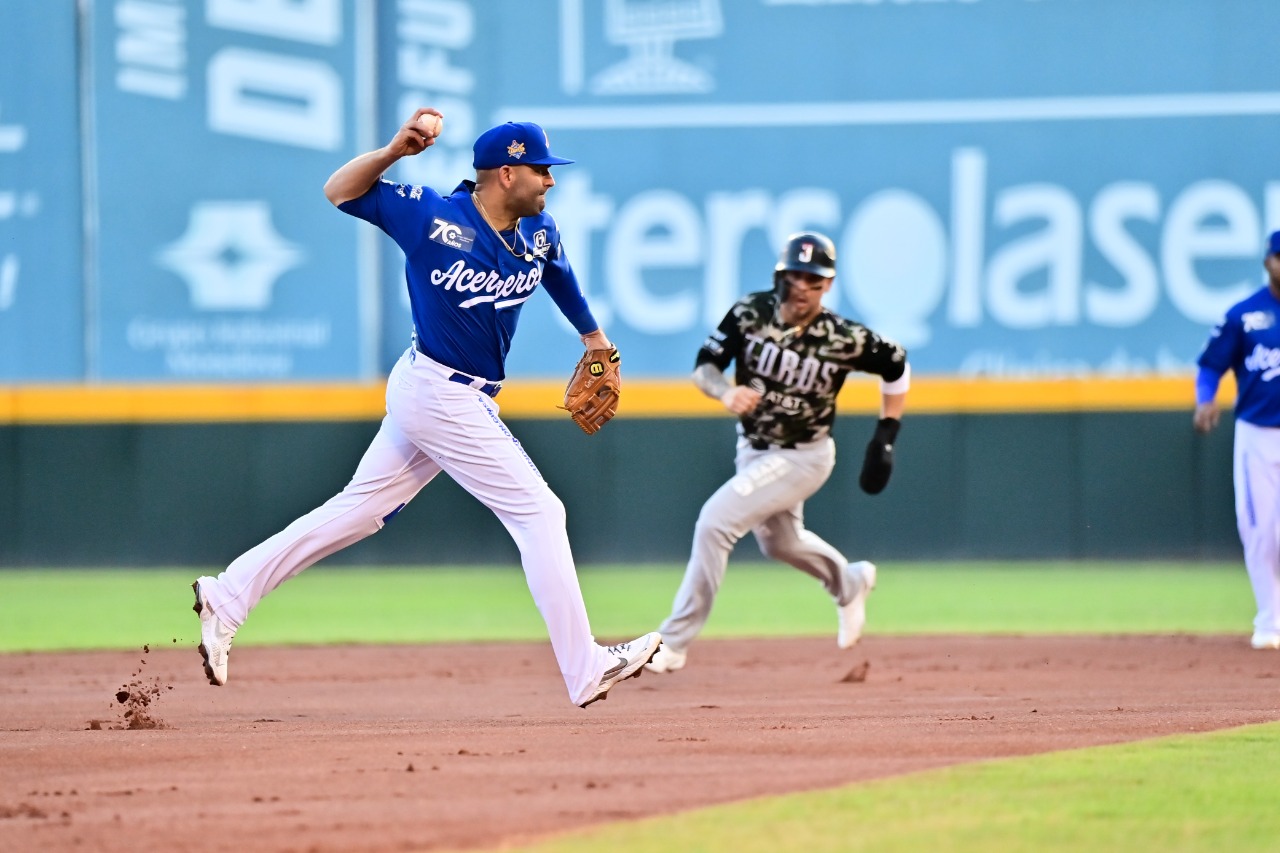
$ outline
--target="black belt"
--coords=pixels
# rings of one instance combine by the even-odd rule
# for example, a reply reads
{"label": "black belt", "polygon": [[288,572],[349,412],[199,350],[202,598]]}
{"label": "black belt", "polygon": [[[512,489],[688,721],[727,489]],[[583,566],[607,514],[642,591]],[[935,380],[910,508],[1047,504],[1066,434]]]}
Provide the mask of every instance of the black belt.
{"label": "black belt", "polygon": [[460,372],[455,372],[447,378],[451,381],[466,385],[475,388],[491,398],[496,398],[501,388],[501,383],[492,383],[486,382],[478,385],[474,383],[482,381]]}
{"label": "black belt", "polygon": [[763,451],[773,449],[795,449],[796,445],[794,442],[788,443],[777,443],[765,441],[766,440],[752,438],[748,440],[752,449],[759,451]]}

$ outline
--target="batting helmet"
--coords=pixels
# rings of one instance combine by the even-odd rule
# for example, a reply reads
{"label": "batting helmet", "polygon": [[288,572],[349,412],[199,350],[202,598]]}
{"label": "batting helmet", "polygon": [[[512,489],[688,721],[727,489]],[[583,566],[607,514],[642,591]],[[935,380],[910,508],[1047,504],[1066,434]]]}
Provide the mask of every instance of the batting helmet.
{"label": "batting helmet", "polygon": [[774,272],[794,271],[810,273],[826,278],[833,278],[835,274],[835,266],[836,252],[834,243],[827,237],[816,232],[800,232],[789,237],[781,250]]}

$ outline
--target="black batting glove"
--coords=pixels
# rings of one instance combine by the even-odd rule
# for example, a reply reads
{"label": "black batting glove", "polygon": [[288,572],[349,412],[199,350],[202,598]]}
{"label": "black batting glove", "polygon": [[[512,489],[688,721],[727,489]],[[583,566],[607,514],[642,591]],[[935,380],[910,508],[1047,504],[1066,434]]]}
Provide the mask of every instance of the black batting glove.
{"label": "black batting glove", "polygon": [[901,426],[900,420],[893,418],[880,418],[877,423],[873,437],[867,446],[859,479],[859,485],[864,492],[874,495],[880,493],[887,485],[891,475],[893,466],[893,446]]}

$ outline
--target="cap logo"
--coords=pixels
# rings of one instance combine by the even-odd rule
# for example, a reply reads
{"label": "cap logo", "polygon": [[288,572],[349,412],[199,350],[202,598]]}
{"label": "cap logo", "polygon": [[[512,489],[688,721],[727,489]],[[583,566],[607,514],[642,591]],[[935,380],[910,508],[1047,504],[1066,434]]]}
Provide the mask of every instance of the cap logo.
{"label": "cap logo", "polygon": [[524,143],[513,140],[511,144],[506,149],[509,156],[515,159],[520,159],[526,152]]}

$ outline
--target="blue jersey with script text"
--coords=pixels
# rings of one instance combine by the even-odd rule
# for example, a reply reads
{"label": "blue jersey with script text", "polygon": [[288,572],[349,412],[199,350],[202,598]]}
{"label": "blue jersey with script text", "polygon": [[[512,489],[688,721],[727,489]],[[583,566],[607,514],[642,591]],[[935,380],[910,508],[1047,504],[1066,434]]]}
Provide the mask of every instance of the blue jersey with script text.
{"label": "blue jersey with script text", "polygon": [[1280,303],[1266,286],[1228,309],[1223,321],[1215,327],[1198,360],[1199,365],[1220,375],[1229,369],[1234,372],[1237,384],[1236,418],[1255,425],[1280,428]]}
{"label": "blue jersey with script text", "polygon": [[495,381],[505,379],[505,362],[523,305],[542,284],[573,327],[584,334],[597,328],[575,275],[564,254],[555,220],[546,212],[519,220],[516,229],[500,233],[506,246],[481,215],[472,198],[473,182],[463,181],[449,196],[442,196],[430,188],[379,180],[364,195],[341,204],[338,209],[378,226],[394,240],[405,254],[405,272],[418,347],[431,359],[461,372]]}

